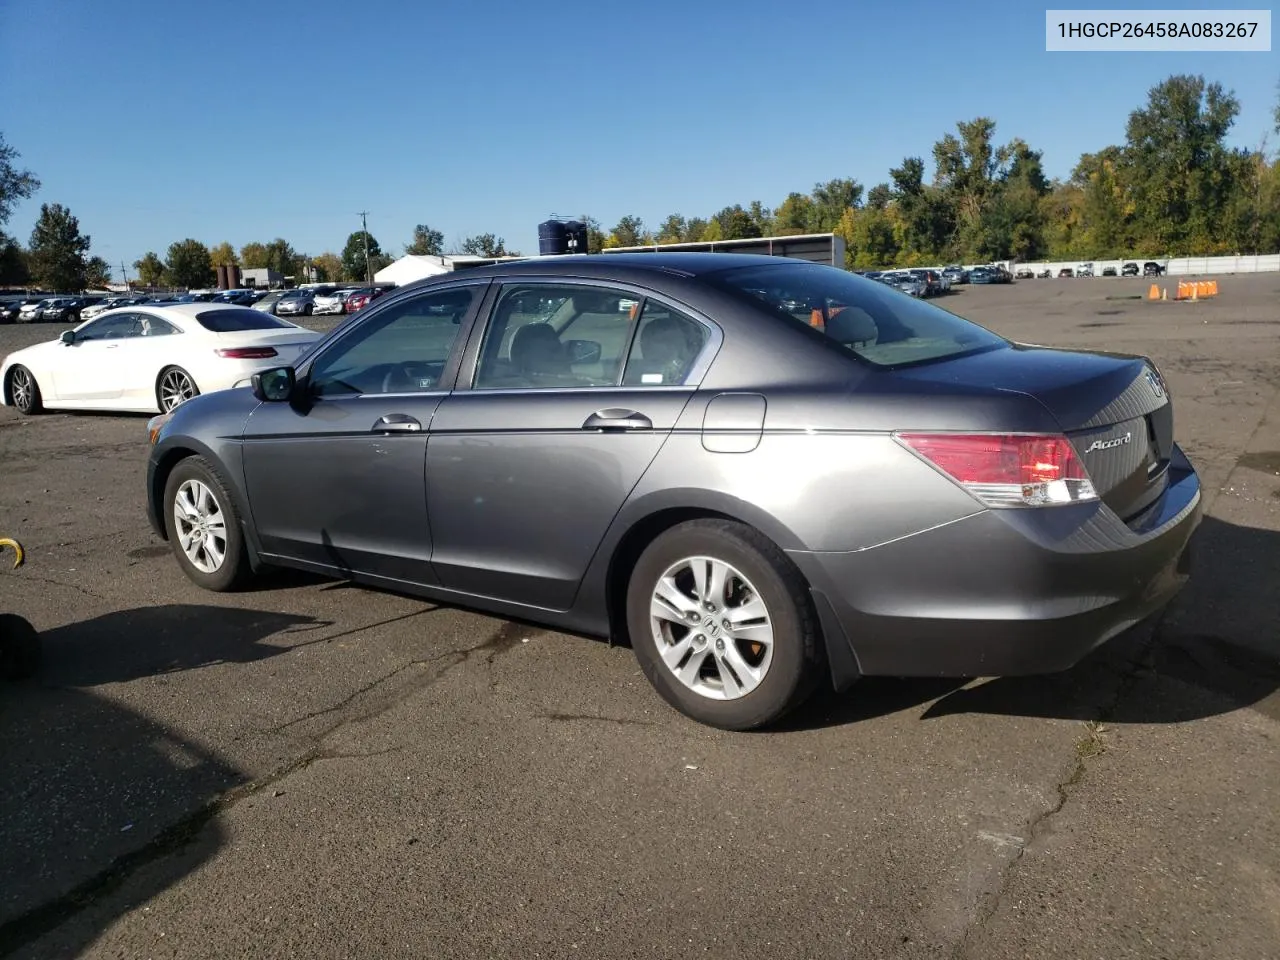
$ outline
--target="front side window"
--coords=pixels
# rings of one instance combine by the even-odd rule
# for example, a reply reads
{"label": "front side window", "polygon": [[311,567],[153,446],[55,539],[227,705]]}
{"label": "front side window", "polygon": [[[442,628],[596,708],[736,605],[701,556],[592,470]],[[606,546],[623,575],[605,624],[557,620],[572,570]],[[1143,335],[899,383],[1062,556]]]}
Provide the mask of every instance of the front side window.
{"label": "front side window", "polygon": [[1004,345],[1009,342],[974,323],[942,309],[837,268],[791,260],[784,263],[729,269],[705,276],[708,282],[788,322],[802,323],[819,330],[869,364],[886,367],[936,360]]}
{"label": "front side window", "polygon": [[322,396],[429,392],[440,388],[440,381],[456,343],[462,324],[477,294],[478,287],[467,286],[427,293],[407,299],[357,322],[357,326],[318,357],[309,374],[311,393]]}
{"label": "front side window", "polygon": [[127,313],[114,315],[93,321],[76,334],[76,340],[83,341],[112,340],[141,336],[141,325],[136,314]]}

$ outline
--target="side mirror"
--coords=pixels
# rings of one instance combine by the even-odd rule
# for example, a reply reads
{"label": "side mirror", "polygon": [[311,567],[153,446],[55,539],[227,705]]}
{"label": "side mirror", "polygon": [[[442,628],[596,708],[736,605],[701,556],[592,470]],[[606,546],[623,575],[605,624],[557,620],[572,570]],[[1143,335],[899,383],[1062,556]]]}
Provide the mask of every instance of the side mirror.
{"label": "side mirror", "polygon": [[60,338],[61,344],[70,345],[76,342],[76,334],[74,330],[66,330],[61,333]]}
{"label": "side mirror", "polygon": [[280,367],[267,370],[253,375],[251,379],[252,392],[257,399],[263,402],[287,402],[292,398],[296,383],[295,370],[291,367]]}
{"label": "side mirror", "polygon": [[596,341],[576,339],[565,341],[565,349],[571,364],[594,364],[600,361],[602,354],[602,345]]}

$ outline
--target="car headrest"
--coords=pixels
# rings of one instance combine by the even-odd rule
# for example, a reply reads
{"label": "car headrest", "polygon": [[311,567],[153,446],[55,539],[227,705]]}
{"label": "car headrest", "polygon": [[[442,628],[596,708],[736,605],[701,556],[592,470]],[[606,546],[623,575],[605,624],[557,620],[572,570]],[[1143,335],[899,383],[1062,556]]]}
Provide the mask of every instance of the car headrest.
{"label": "car headrest", "polygon": [[871,316],[861,309],[850,307],[841,310],[826,321],[825,328],[826,335],[837,342],[844,344],[868,342],[877,339],[879,329]]}

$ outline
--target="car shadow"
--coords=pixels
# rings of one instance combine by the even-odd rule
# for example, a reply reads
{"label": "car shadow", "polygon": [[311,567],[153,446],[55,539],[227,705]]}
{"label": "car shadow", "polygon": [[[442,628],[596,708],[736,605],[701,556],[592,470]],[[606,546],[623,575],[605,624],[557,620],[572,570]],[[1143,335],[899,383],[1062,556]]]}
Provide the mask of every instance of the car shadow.
{"label": "car shadow", "polygon": [[264,644],[263,639],[289,631],[318,629],[330,623],[296,615],[232,607],[186,604],[174,604],[113,612],[82,622],[42,632],[43,664],[37,681],[48,686],[86,687],[152,677],[219,663],[249,663],[287,652],[291,647]]}
{"label": "car shadow", "polygon": [[246,663],[286,652],[290,648],[264,642],[275,634],[324,626],[311,618],[262,611],[192,605],[171,605],[113,613],[43,632],[43,666],[32,680],[0,685],[0,919],[0,955],[7,955],[56,930],[54,956],[78,955],[125,907],[109,894],[128,880],[135,888],[132,900],[148,900],[212,857],[225,840],[214,817],[220,797],[248,783],[248,775],[206,747],[126,705],[117,693],[93,688],[147,677],[163,684],[165,675],[224,662]]}
{"label": "car shadow", "polygon": [[[975,684],[974,678],[942,679],[864,678],[842,693],[824,689],[784,722],[783,728],[797,730],[841,725],[923,706],[921,720],[966,713],[1029,717],[1151,724],[1181,723],[1248,707],[1280,720],[1280,606],[1274,602],[1275,583],[1280,583],[1280,534],[1206,517],[1195,535],[1191,581],[1161,614],[1108,642],[1066,672],[1039,676],[991,678]],[[1159,680],[1173,680],[1193,686],[1207,696],[1171,697]]]}

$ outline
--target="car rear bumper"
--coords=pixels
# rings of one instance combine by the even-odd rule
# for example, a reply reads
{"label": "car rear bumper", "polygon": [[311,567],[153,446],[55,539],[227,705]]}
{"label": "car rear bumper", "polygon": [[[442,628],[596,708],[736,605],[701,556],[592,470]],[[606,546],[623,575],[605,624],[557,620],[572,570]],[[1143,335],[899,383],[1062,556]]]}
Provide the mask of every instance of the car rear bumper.
{"label": "car rear bumper", "polygon": [[1099,503],[1029,510],[985,510],[937,528],[865,550],[848,552],[788,551],[809,580],[823,625],[837,686],[841,686],[840,661],[864,675],[975,677],[1048,673],[1068,669],[1101,644],[1147,618],[1170,601],[1188,580],[1191,536],[1202,518],[1199,477],[1176,446],[1166,493],[1133,528]]}

